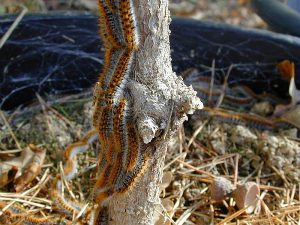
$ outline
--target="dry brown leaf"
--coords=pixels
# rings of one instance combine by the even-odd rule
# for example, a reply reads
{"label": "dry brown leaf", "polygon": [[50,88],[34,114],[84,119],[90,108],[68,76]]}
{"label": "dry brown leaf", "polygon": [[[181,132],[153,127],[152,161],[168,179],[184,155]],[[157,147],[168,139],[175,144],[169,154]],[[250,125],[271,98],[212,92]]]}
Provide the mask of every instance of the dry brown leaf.
{"label": "dry brown leaf", "polygon": [[46,150],[38,148],[38,147],[32,144],[28,146],[34,154],[33,156],[23,169],[22,175],[17,178],[14,183],[14,187],[16,192],[22,191],[25,187],[27,185],[38,176],[41,170],[42,165],[43,165],[46,153]]}
{"label": "dry brown leaf", "polygon": [[14,166],[11,169],[5,172],[0,174],[0,188],[1,188],[12,182],[15,178],[16,175],[18,171],[18,168]]}
{"label": "dry brown leaf", "polygon": [[171,222],[167,215],[170,215],[174,208],[174,204],[172,200],[168,199],[162,199],[161,201],[163,208],[163,209],[161,208],[157,209],[159,212],[156,217],[156,220],[155,225],[171,225]]}
{"label": "dry brown leaf", "polygon": [[30,160],[33,156],[33,152],[28,148],[25,148],[21,153],[21,154],[19,157],[15,157],[9,160],[4,161],[0,163],[0,171],[1,175],[0,182],[0,187],[4,187],[5,186],[10,182],[13,180],[9,179],[10,173],[10,171],[15,170],[17,171],[13,179],[16,177],[20,176],[22,173],[22,169]]}
{"label": "dry brown leaf", "polygon": [[173,178],[172,172],[170,171],[166,171],[163,176],[162,181],[160,185],[160,191],[162,191],[167,188],[170,184]]}
{"label": "dry brown leaf", "polygon": [[15,190],[18,192],[22,190],[27,185],[40,173],[41,167],[43,164],[46,153],[46,151],[37,147],[33,145],[30,145],[22,151],[20,157],[15,157],[9,160],[0,163],[0,170],[1,174],[0,179],[0,187],[4,187],[9,183],[13,181]]}

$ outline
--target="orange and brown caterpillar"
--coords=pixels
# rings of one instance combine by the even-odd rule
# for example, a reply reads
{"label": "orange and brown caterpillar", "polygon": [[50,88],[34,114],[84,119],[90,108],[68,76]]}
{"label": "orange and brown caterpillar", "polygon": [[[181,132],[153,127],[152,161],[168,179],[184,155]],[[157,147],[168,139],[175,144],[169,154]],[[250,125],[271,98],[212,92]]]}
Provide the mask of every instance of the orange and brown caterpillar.
{"label": "orange and brown caterpillar", "polygon": [[[132,78],[132,67],[139,44],[139,37],[136,24],[133,3],[131,0],[99,0],[99,10],[100,14],[99,23],[99,29],[105,48],[105,55],[103,69],[96,84],[94,94],[94,102],[95,108],[93,118],[93,123],[99,138],[101,146],[101,150],[98,157],[97,170],[97,177],[93,192],[93,201],[97,206],[99,210],[94,210],[92,224],[104,224],[108,219],[108,213],[104,210],[107,200],[116,193],[122,193],[130,188],[138,176],[145,168],[148,157],[144,150],[144,145],[139,136],[136,128],[135,119],[132,113],[132,101],[129,96],[125,91],[128,80]],[[87,150],[89,142],[93,140],[87,136],[83,140],[68,147],[65,153],[66,162],[64,170],[66,180],[70,180],[74,177],[76,169],[75,155],[80,152]],[[69,214],[76,214],[80,209],[77,205],[63,198],[58,188],[61,184],[61,180],[56,180],[53,194],[62,211]]]}
{"label": "orange and brown caterpillar", "polygon": [[76,204],[75,202],[70,201],[64,197],[63,196],[61,192],[62,186],[62,182],[58,176],[57,178],[55,178],[52,184],[51,191],[50,191],[52,199],[53,199],[54,208],[58,211],[67,216],[65,217],[71,218],[75,215],[79,214],[80,211],[82,207],[80,204]]}
{"label": "orange and brown caterpillar", "polygon": [[[102,149],[98,163],[98,177],[94,189],[94,203],[102,205],[111,196],[115,193],[124,188],[116,188],[118,182],[121,187],[132,182],[125,181],[129,179],[128,173],[135,168],[143,167],[135,164],[140,162],[139,158],[143,158],[141,151],[140,139],[135,129],[135,124],[133,116],[130,116],[131,112],[128,108],[132,107],[132,104],[124,92],[126,85],[132,74],[132,66],[139,43],[139,38],[136,24],[133,4],[131,0],[99,0],[100,20],[99,18],[100,33],[104,41],[105,51],[105,59],[102,73],[100,74],[95,93],[95,98],[94,126],[98,129],[101,146]],[[136,175],[142,169],[136,169]]]}
{"label": "orange and brown caterpillar", "polygon": [[[103,100],[107,104],[117,104],[126,82],[129,77],[131,70],[134,52],[138,47],[139,40],[136,27],[132,0],[99,0],[99,10],[100,14],[99,23],[99,28],[103,41],[105,49],[105,58],[102,72],[99,77],[97,86],[100,86],[100,90],[95,93],[96,105],[97,112],[96,115],[102,110],[97,105],[104,105]],[[95,117],[94,121],[98,119]],[[94,125],[98,126],[95,122]]]}
{"label": "orange and brown caterpillar", "polygon": [[135,127],[133,123],[131,123],[131,117],[125,106],[127,105],[120,104],[116,111],[114,119],[114,127],[109,151],[105,152],[110,156],[106,158],[108,159],[101,162],[105,166],[100,166],[98,178],[95,187],[95,193],[94,198],[96,203],[101,205],[107,201],[114,193],[120,193],[128,190],[135,180],[138,175],[142,172],[146,165],[146,162],[148,158],[144,150],[144,144],[140,141]]}
{"label": "orange and brown caterpillar", "polygon": [[89,146],[94,140],[98,139],[98,134],[96,130],[91,130],[93,131],[88,132],[81,140],[68,146],[65,151],[64,154],[65,160],[66,160],[64,168],[64,178],[65,180],[69,180],[73,179],[76,173],[76,169],[77,165],[76,159],[75,159],[77,154],[88,150]]}
{"label": "orange and brown caterpillar", "polygon": [[[6,206],[7,202],[0,201],[0,207],[1,211],[2,211],[2,215],[0,215],[0,224],[13,224],[34,225],[54,225],[59,224],[60,219],[65,224],[71,224],[71,221],[70,221],[63,219],[58,218],[60,217],[56,217],[50,216],[52,217],[39,216],[33,215],[26,210],[22,207],[15,203],[9,207],[4,211],[3,212],[2,209]],[[78,225],[80,224],[82,223],[78,223]]]}
{"label": "orange and brown caterpillar", "polygon": [[[76,155],[83,152],[88,150],[90,144],[94,141],[98,139],[98,133],[96,130],[92,130],[85,135],[81,140],[68,146],[64,152],[64,156],[66,161],[64,167],[64,176],[63,178],[67,181],[69,181],[75,177],[77,168]],[[72,218],[75,214],[75,216],[79,214],[82,208],[82,205],[74,202],[64,197],[62,193],[62,177],[58,176],[53,180],[51,189],[50,193],[53,201],[53,205],[56,210],[62,213],[67,217]]]}
{"label": "orange and brown caterpillar", "polygon": [[217,108],[210,108],[206,107],[199,111],[196,111],[194,115],[203,118],[207,117],[211,117],[222,122],[247,126],[262,130],[272,130],[275,128],[285,129],[293,127],[294,125],[285,120],[280,118],[277,118],[271,119],[252,114],[242,113],[233,112],[228,110]]}

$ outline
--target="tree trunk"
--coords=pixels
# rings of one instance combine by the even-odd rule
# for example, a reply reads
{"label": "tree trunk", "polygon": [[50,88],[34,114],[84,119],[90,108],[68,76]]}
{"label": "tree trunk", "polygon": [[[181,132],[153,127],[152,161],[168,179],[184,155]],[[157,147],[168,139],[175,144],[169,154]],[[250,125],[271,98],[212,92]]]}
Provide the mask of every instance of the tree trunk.
{"label": "tree trunk", "polygon": [[196,96],[196,92],[190,87],[185,86],[181,78],[177,77],[172,70],[170,54],[169,33],[170,14],[168,8],[168,0],[133,0],[135,6],[135,10],[138,31],[140,36],[140,43],[134,64],[135,80],[129,80],[128,87],[134,100],[134,112],[137,119],[137,125],[139,134],[146,144],[155,138],[148,150],[151,154],[145,171],[137,180],[127,193],[114,195],[108,204],[109,224],[125,225],[148,224],[146,225],[154,224],[153,220],[155,208],[160,202],[159,197],[159,184],[162,177],[164,161],[168,142],[171,136],[187,117],[185,113],[191,113],[196,109],[202,108],[202,103]]}

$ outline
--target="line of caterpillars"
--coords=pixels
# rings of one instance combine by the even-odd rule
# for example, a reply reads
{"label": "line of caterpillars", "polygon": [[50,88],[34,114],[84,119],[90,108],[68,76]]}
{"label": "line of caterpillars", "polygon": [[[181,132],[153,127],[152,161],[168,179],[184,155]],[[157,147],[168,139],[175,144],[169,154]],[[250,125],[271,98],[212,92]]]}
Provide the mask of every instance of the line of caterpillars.
{"label": "line of caterpillars", "polygon": [[93,122],[94,127],[97,129],[101,146],[101,152],[98,161],[98,170],[97,180],[94,189],[94,194],[93,199],[95,204],[100,206],[95,218],[95,224],[105,224],[108,214],[103,210],[109,197],[116,193],[123,193],[128,190],[145,167],[148,157],[145,151],[145,147],[139,136],[132,110],[132,100],[128,91],[125,91],[128,79],[133,78],[132,70],[135,59],[135,54],[139,45],[139,38],[135,16],[134,8],[132,0],[103,0],[99,2],[100,20],[99,18],[100,31],[105,49],[105,55],[104,68],[100,76],[96,86],[94,95],[95,103],[95,108]]}
{"label": "line of caterpillars", "polygon": [[[94,100],[95,108],[93,120],[93,124],[96,129],[90,132],[81,140],[67,147],[65,151],[64,156],[66,161],[64,167],[63,176],[58,176],[52,183],[50,194],[53,200],[54,209],[64,214],[68,220],[63,220],[67,225],[71,219],[73,224],[86,224],[86,217],[89,221],[88,224],[99,225],[108,224],[108,214],[106,204],[109,197],[116,193],[123,193],[129,190],[138,176],[140,175],[145,168],[148,156],[145,150],[145,147],[137,132],[135,121],[132,115],[132,102],[129,93],[125,92],[126,84],[132,75],[132,66],[134,61],[135,53],[138,48],[139,40],[137,29],[135,22],[135,16],[133,4],[132,0],[99,0],[99,6],[100,16],[99,20],[100,32],[105,48],[105,56],[103,70],[96,85],[94,93]],[[77,164],[76,161],[76,155],[87,150],[92,142],[99,137],[101,146],[101,150],[98,157],[97,170],[97,177],[92,196],[92,202],[99,207],[93,208],[87,208],[85,212],[82,212],[83,205],[79,204],[64,197],[62,190],[63,180],[69,181],[75,177]],[[7,220],[14,221],[21,219],[23,224],[38,225],[36,224],[45,225],[56,224],[61,219],[30,216],[26,216],[22,213],[17,212],[19,208],[12,206],[5,211]],[[84,219],[73,219],[81,213]]]}
{"label": "line of caterpillars", "polygon": [[[228,93],[225,93],[224,97],[223,102],[230,107],[235,108],[239,108],[241,107],[246,108],[250,108],[256,103],[259,101],[267,101],[273,104],[283,103],[283,100],[276,97],[270,94],[266,93],[260,94],[256,94],[249,88],[247,86],[239,85],[240,86],[233,87],[231,91],[229,88]],[[211,97],[211,101],[210,105],[214,105],[214,103],[218,102],[219,99],[222,93],[221,89],[214,90],[210,93],[209,89],[203,88],[198,88],[197,86],[193,88],[197,91],[198,98],[199,97],[204,100],[205,105],[208,105],[209,101],[205,101],[209,98],[209,95]]]}
{"label": "line of caterpillars", "polygon": [[[26,225],[56,225],[61,224],[70,225],[74,225],[74,223],[70,220],[66,219],[65,216],[56,215],[54,216],[46,216],[42,215],[40,216],[36,216],[37,212],[29,212],[28,209],[23,208],[22,206],[16,203],[12,205],[4,211],[3,211],[1,216],[0,214],[0,224],[7,225],[15,225],[19,224]],[[0,201],[0,208],[5,208],[7,203]],[[84,221],[78,221],[77,220],[76,225],[83,225],[87,223]]]}
{"label": "line of caterpillars", "polygon": [[254,128],[261,130],[287,129],[291,128],[296,127],[295,125],[286,120],[282,118],[267,118],[259,116],[254,114],[242,113],[234,112],[229,110],[218,108],[211,108],[205,107],[201,110],[199,110],[194,113],[194,116],[200,117],[201,119],[206,118],[212,118],[215,120],[226,123],[232,124],[241,125]]}
{"label": "line of caterpillars", "polygon": [[[106,210],[106,204],[108,199],[116,193],[123,193],[129,190],[138,176],[142,173],[146,166],[148,155],[145,150],[145,146],[138,135],[134,117],[132,111],[132,100],[129,93],[125,89],[129,78],[132,78],[132,70],[135,54],[138,48],[139,40],[137,29],[133,4],[132,0],[99,0],[99,6],[100,16],[99,20],[100,32],[105,49],[104,66],[94,90],[94,102],[95,108],[93,118],[93,124],[97,131],[89,132],[83,140],[68,147],[65,152],[66,163],[64,169],[64,180],[70,180],[74,178],[76,171],[75,155],[80,152],[87,150],[88,146],[98,134],[101,146],[101,150],[98,157],[97,170],[97,177],[92,196],[92,202],[99,207],[91,213],[87,210],[86,215],[91,218],[90,224],[108,224],[108,214]],[[81,206],[65,199],[62,195],[61,191],[62,181],[57,178],[53,184],[52,196],[60,211],[71,217],[79,213]]]}

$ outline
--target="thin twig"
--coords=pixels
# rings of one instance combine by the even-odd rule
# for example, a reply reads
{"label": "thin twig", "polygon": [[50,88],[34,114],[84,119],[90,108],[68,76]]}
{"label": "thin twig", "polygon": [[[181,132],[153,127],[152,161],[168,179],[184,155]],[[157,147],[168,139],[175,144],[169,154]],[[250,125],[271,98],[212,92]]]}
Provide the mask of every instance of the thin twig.
{"label": "thin twig", "polygon": [[177,225],[183,225],[195,210],[197,210],[203,203],[201,202],[199,202],[195,204],[189,208],[177,219],[176,224]]}
{"label": "thin twig", "polygon": [[56,116],[60,119],[64,121],[67,124],[71,126],[73,125],[71,121],[64,116],[52,107],[38,94],[36,94],[37,97],[39,101],[45,108],[46,109],[51,111]]}
{"label": "thin twig", "polygon": [[0,151],[0,154],[13,154],[18,153],[24,151],[21,149],[16,149],[12,150],[8,150]]}
{"label": "thin twig", "polygon": [[198,134],[202,131],[206,124],[207,124],[208,120],[205,120],[198,128],[193,134],[189,141],[187,148],[189,149],[191,145],[194,141]]}
{"label": "thin twig", "polygon": [[236,187],[238,178],[238,172],[239,166],[238,168],[239,158],[239,154],[236,154],[235,160],[235,164],[234,177],[234,182],[233,183],[234,187]]}
{"label": "thin twig", "polygon": [[227,217],[219,223],[216,225],[221,225],[226,224],[226,223],[231,221],[232,220],[245,212],[247,211],[245,210],[247,210],[249,206],[246,207],[238,211]]}
{"label": "thin twig", "polygon": [[22,151],[21,144],[20,146],[19,142],[14,133],[5,116],[3,112],[0,110],[0,115],[4,123],[7,127],[12,137],[16,144],[18,149],[20,150],[18,151]]}
{"label": "thin twig", "polygon": [[214,84],[215,72],[215,59],[213,59],[212,62],[211,73],[211,77],[209,89],[208,104],[210,107],[212,103],[212,96]]}
{"label": "thin twig", "polygon": [[225,76],[223,84],[221,88],[221,93],[215,106],[215,108],[219,108],[221,105],[225,96],[227,85],[228,87],[228,79],[231,72],[233,68],[233,64],[231,64]]}
{"label": "thin twig", "polygon": [[5,43],[11,35],[12,33],[18,25],[26,13],[27,13],[28,9],[24,6],[22,4],[21,8],[22,6],[22,10],[21,12],[18,16],[13,23],[2,37],[0,40],[0,49],[2,48]]}
{"label": "thin twig", "polygon": [[[47,181],[47,177],[49,172],[49,169],[47,169],[43,175],[40,181],[33,187],[20,194],[20,196],[25,196],[30,193],[36,190]],[[7,205],[1,209],[0,214],[0,216],[10,207],[15,203],[17,202],[17,199],[14,197],[13,197],[11,202],[7,203]],[[47,206],[42,207],[44,208]]]}
{"label": "thin twig", "polygon": [[202,170],[199,169],[181,160],[177,159],[176,161],[179,163],[180,163],[189,168],[192,169],[200,174],[204,174],[209,176],[213,178],[216,178],[216,176],[206,171]]}

